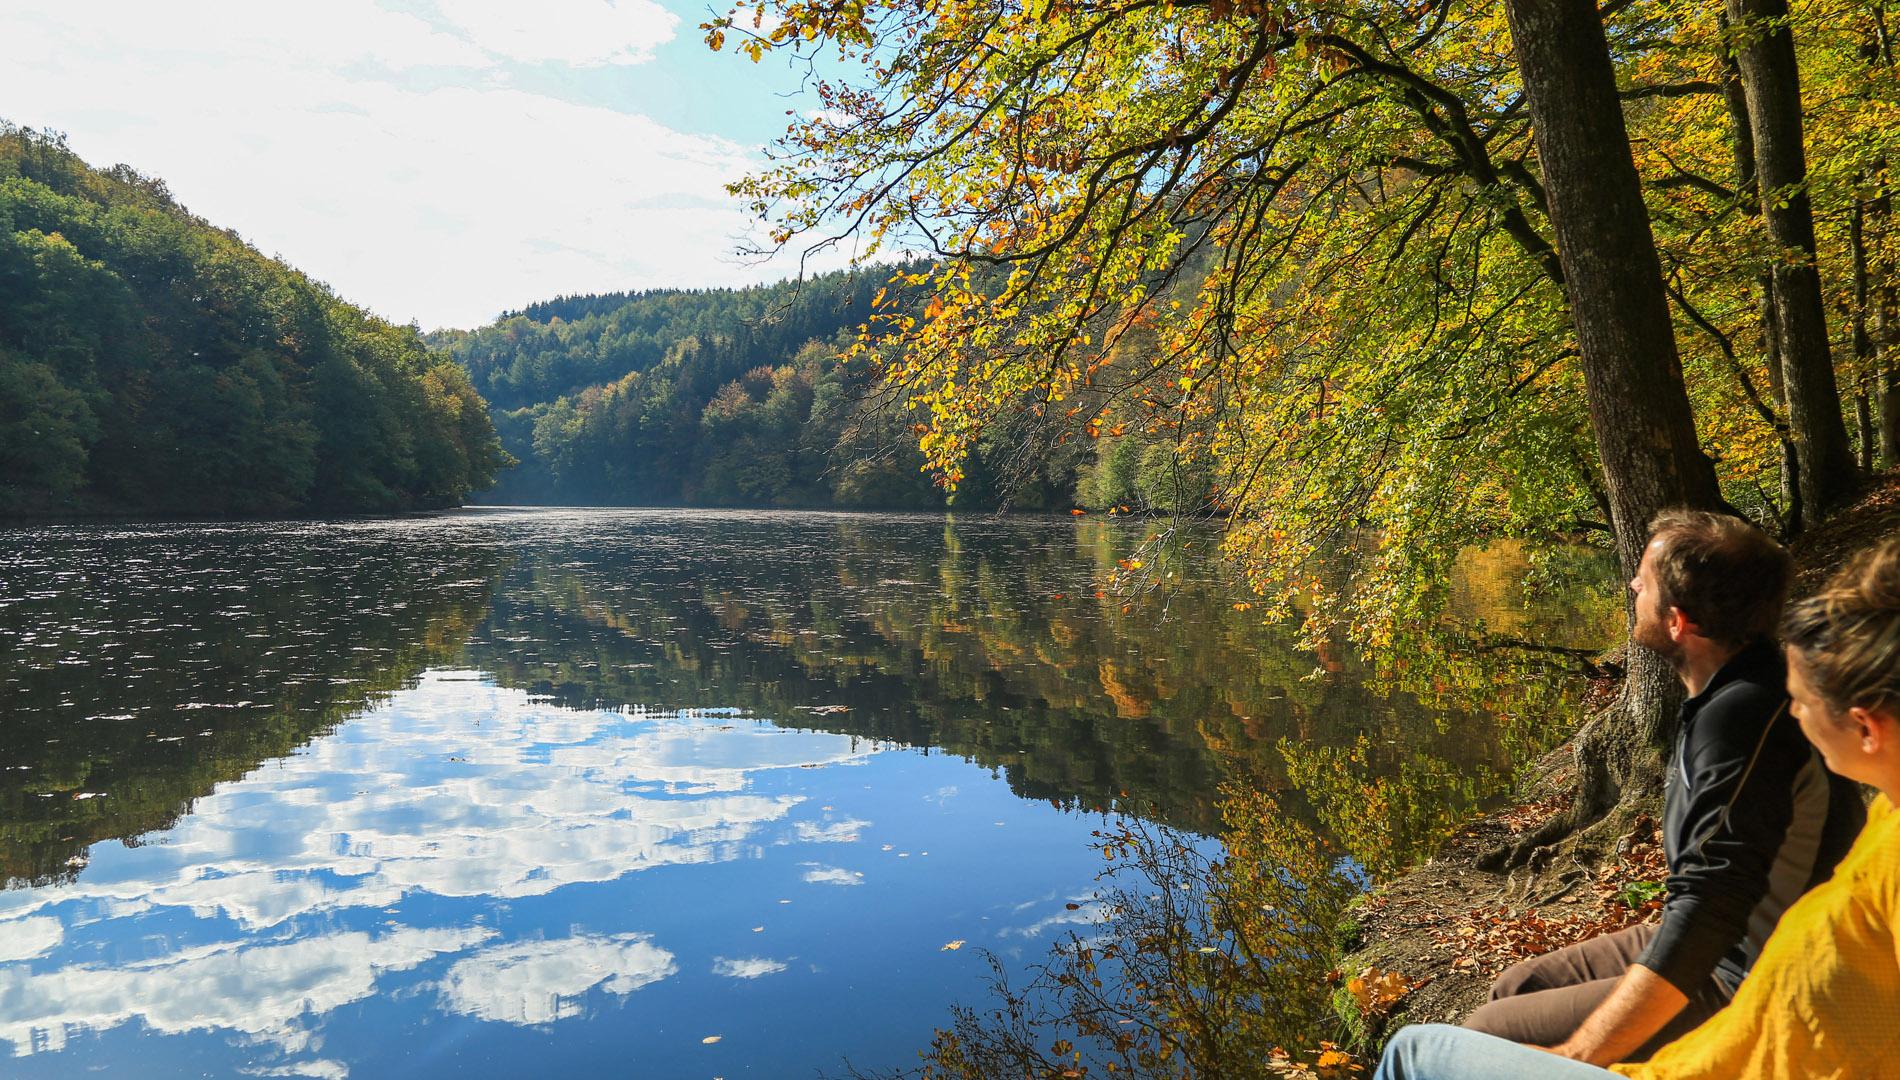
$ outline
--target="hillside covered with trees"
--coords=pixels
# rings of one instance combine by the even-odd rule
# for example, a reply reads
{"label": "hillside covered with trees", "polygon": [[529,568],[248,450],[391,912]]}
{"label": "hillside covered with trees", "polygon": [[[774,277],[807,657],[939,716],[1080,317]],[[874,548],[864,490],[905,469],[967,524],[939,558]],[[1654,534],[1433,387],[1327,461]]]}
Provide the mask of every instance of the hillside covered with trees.
{"label": "hillside covered with trees", "polygon": [[0,125],[0,515],[110,512],[231,515],[386,511],[451,506],[488,485],[505,461],[484,403],[459,368],[425,348],[415,328],[390,325],[176,204],[162,182],[123,166],[92,169],[55,136]]}
{"label": "hillside covered with trees", "polygon": [[[522,464],[504,476],[492,498],[501,502],[938,509],[949,497],[927,470],[904,399],[886,393],[874,364],[848,355],[859,331],[881,304],[900,304],[911,289],[902,277],[922,266],[879,266],[742,289],[665,290],[563,298],[531,305],[476,331],[433,334],[431,343],[456,359],[492,406],[505,447]],[[1072,505],[1174,507],[1176,459],[1163,445],[1135,440],[1096,447],[1061,433],[1043,443],[1027,413],[976,448],[953,497],[958,507],[1066,509]]]}

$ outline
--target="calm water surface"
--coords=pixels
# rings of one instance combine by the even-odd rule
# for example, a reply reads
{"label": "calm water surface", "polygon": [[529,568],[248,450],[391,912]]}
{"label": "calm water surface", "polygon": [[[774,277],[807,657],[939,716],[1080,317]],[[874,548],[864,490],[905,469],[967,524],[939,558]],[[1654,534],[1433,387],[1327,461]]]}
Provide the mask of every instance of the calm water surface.
{"label": "calm water surface", "polygon": [[1144,537],[1140,523],[651,511],[472,511],[421,518],[318,524],[42,528],[0,532],[0,1056],[8,1075],[385,1077],[442,1075],[787,1076],[910,1063],[952,1002],[983,999],[985,949],[1018,968],[1094,916],[1092,829],[1117,810],[1204,832],[1225,778],[1279,788],[1286,806],[1369,864],[1407,855],[1500,785],[1566,691],[1560,648],[1601,645],[1621,614],[1599,594],[1605,567],[1587,559],[1525,591],[1523,559],[1507,549],[1473,554],[1454,583],[1452,639],[1487,647],[1415,648],[1368,666],[1343,649],[1299,650],[1290,627],[1262,624],[1204,556],[1181,560],[1170,589],[1124,596],[1107,579]]}

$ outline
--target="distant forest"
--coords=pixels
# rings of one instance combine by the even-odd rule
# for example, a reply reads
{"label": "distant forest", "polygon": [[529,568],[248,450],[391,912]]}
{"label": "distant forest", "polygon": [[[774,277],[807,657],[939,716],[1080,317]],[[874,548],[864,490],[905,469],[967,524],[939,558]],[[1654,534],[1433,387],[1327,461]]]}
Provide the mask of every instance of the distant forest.
{"label": "distant forest", "polygon": [[842,358],[882,290],[902,288],[891,280],[900,267],[880,266],[743,289],[667,290],[566,297],[528,306],[476,331],[442,331],[428,340],[459,362],[491,405],[504,448],[518,460],[488,499],[520,503],[935,509],[951,501],[959,508],[1067,509],[1072,506],[1175,509],[1178,473],[1169,448],[1130,439],[1038,444],[1027,423],[1000,426],[970,462],[954,496],[947,496],[927,471],[903,403],[880,395],[876,374],[863,360]]}
{"label": "distant forest", "polygon": [[336,297],[328,288],[184,210],[160,182],[123,167],[89,168],[60,138],[0,123],[0,515],[117,512],[230,515],[389,511],[450,506],[488,485],[506,460],[482,400],[458,366],[426,348],[415,328],[392,325]]}

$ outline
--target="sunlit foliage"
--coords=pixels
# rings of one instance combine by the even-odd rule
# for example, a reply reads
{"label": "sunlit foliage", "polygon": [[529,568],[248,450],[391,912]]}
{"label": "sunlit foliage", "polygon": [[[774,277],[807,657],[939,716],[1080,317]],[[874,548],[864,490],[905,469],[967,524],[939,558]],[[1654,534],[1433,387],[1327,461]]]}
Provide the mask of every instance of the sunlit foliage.
{"label": "sunlit foliage", "polygon": [[[874,314],[874,298],[896,295],[885,289],[890,266],[743,289],[671,290],[565,298],[532,306],[473,332],[441,332],[431,342],[461,363],[494,404],[505,447],[524,464],[504,477],[495,497],[504,501],[667,505],[940,508],[946,495],[932,484],[906,419],[885,409],[873,368],[861,359],[843,358],[854,330]],[[960,508],[995,506],[1007,497],[1021,508],[1068,508],[1082,448],[1039,458],[1027,476],[995,477],[988,459],[1014,456],[1016,443],[1003,437],[995,454],[978,453],[970,481],[953,501]]]}
{"label": "sunlit foliage", "polygon": [[[858,346],[909,399],[928,461],[955,487],[971,452],[998,424],[1030,417],[1099,446],[1087,496],[1139,491],[1124,479],[1155,445],[1208,480],[1208,500],[1234,513],[1231,549],[1281,601],[1312,592],[1309,561],[1359,526],[1375,538],[1348,595],[1319,598],[1309,611],[1374,645],[1445,603],[1448,562],[1470,541],[1508,535],[1544,541],[1610,527],[1537,159],[1503,10],[1496,5],[1125,0],[1045,3],[759,0],[705,25],[709,44],[845,73],[818,86],[827,108],[792,125],[769,167],[735,187],[772,226],[779,246],[849,241],[862,250],[925,250],[938,260],[903,281],[931,292],[926,305],[877,319]],[[1732,64],[1718,6],[1631,0],[1602,8],[1672,298],[1700,435],[1731,503],[1775,527],[1790,511],[1779,481],[1786,415],[1761,340],[1760,278],[1770,260],[1724,91]],[[1823,278],[1835,284],[1839,333],[1874,316],[1895,239],[1882,210],[1898,89],[1883,3],[1820,1],[1797,7],[1797,36],[1811,80],[1812,194],[1821,217]],[[1837,349],[1846,385],[1868,388],[1878,349]],[[1873,284],[1850,296],[1856,243]]]}

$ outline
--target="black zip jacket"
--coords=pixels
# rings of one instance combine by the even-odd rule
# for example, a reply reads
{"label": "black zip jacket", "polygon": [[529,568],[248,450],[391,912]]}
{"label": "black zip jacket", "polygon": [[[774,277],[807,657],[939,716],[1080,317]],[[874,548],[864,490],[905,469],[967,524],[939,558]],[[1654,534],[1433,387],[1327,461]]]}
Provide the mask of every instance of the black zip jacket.
{"label": "black zip jacket", "polygon": [[1721,668],[1702,691],[1682,704],[1676,745],[1667,770],[1663,831],[1669,873],[1661,926],[1639,961],[1686,994],[1694,994],[1712,975],[1731,995],[1752,965],[1782,912],[1807,890],[1827,879],[1866,821],[1864,805],[1856,784],[1828,772],[1789,711],[1782,651],[1770,642],[1759,642],[1746,647]]}

